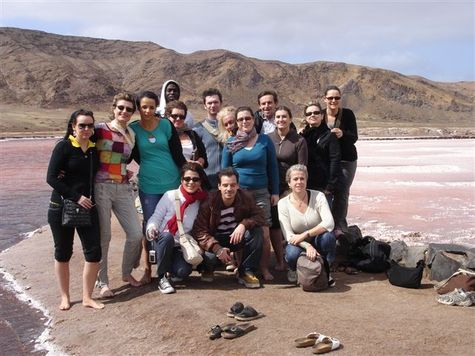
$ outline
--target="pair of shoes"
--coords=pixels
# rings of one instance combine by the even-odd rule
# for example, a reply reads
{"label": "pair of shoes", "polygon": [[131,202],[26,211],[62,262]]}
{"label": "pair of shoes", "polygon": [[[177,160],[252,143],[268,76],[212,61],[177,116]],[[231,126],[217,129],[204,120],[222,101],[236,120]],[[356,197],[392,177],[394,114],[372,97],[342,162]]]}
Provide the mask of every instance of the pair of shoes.
{"label": "pair of shoes", "polygon": [[447,305],[456,305],[461,306],[468,307],[475,303],[475,292],[466,292],[461,288],[457,288],[453,291],[448,293],[437,297],[437,302]]}
{"label": "pair of shoes", "polygon": [[210,283],[214,281],[214,272],[212,271],[207,270],[203,270],[201,273],[201,281]]}
{"label": "pair of shoes", "polygon": [[227,330],[232,327],[236,325],[235,323],[230,323],[226,324],[222,325],[224,326],[216,325],[210,328],[207,333],[208,337],[212,340],[220,338],[223,331]]}
{"label": "pair of shoes", "polygon": [[339,348],[341,344],[339,340],[335,338],[326,336],[320,341],[316,342],[314,346],[312,348],[312,352],[315,354],[321,354],[329,352],[335,350]]}
{"label": "pair of shoes", "polygon": [[171,284],[170,283],[166,276],[163,276],[163,277],[159,279],[158,286],[158,288],[162,294],[170,294],[175,292],[175,290]]}
{"label": "pair of shoes", "polygon": [[334,278],[329,275],[328,280],[328,285],[331,289],[332,288],[336,286],[336,282]]}
{"label": "pair of shoes", "polygon": [[237,302],[233,304],[227,314],[228,317],[234,318],[239,321],[248,321],[260,318],[264,316],[264,315],[256,311],[253,307],[249,306],[244,306],[241,302]]}
{"label": "pair of shoes", "polygon": [[289,269],[288,273],[287,271],[287,278],[290,283],[297,283],[298,280],[297,271],[292,270]]}
{"label": "pair of shoes", "polygon": [[256,288],[260,288],[260,282],[253,272],[249,271],[243,273],[243,275],[238,277],[238,283],[242,284],[243,285],[247,288],[252,288],[250,289]]}
{"label": "pair of shoes", "polygon": [[314,346],[317,342],[321,342],[326,336],[322,334],[315,332],[311,332],[313,333],[309,333],[306,337],[302,338],[298,338],[294,340],[294,343],[295,347],[300,348],[308,347],[310,346]]}
{"label": "pair of shoes", "polygon": [[229,323],[231,324],[226,324],[222,326],[218,325],[213,326],[207,333],[209,339],[214,340],[220,338],[221,336],[226,339],[233,339],[241,336],[252,330],[256,329],[256,327],[249,323],[242,323],[238,324],[234,323]]}

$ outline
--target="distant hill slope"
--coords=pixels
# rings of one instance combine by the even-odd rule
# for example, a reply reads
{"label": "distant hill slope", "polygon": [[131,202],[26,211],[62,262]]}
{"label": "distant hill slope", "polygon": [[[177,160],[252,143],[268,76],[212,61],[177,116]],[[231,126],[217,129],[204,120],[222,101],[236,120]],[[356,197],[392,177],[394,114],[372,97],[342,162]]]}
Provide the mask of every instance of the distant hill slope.
{"label": "distant hill slope", "polygon": [[200,93],[206,88],[215,87],[221,90],[227,103],[257,107],[256,98],[258,92],[265,89],[273,89],[278,92],[281,104],[289,105],[294,111],[294,116],[301,116],[303,104],[321,93],[328,84],[337,84],[344,91],[345,105],[355,110],[359,120],[371,122],[418,122],[456,124],[473,122],[475,82],[443,83],[431,81],[420,77],[406,76],[392,71],[348,64],[321,61],[296,65],[275,61],[258,60],[225,50],[200,51],[190,54],[181,54],[150,42],[136,42],[56,35],[43,32],[13,28],[0,28],[0,97],[5,104],[18,103],[45,108],[54,108],[86,106],[105,109],[110,103],[113,95],[121,90],[136,92],[147,88],[159,94],[162,83],[169,79],[177,79],[182,89],[182,98],[196,111],[195,116],[202,114]]}

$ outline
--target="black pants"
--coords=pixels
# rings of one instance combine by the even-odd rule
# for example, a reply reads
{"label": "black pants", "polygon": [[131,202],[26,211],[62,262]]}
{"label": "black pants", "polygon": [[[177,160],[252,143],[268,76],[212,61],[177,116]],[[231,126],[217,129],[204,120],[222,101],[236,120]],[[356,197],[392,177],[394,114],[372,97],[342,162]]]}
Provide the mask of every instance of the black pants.
{"label": "black pants", "polygon": [[75,229],[76,229],[82,244],[84,256],[87,262],[100,262],[101,258],[101,253],[100,236],[98,216],[96,208],[94,206],[91,211],[92,221],[92,225],[88,227],[81,227],[75,228],[62,226],[61,222],[62,218],[62,206],[51,202],[48,211],[48,220],[52,233],[54,242],[55,254],[55,260],[59,262],[69,262],[73,252],[73,242]]}

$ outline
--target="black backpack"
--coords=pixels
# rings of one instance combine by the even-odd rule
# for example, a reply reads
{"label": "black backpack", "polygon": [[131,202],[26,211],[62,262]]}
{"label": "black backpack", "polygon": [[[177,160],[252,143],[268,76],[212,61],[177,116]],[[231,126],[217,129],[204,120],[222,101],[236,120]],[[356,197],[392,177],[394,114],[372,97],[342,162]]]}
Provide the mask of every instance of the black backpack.
{"label": "black backpack", "polygon": [[389,258],[391,250],[391,246],[385,242],[376,240],[373,236],[366,236],[360,239],[353,245],[349,254],[351,265],[360,270],[365,272],[378,273],[386,271],[390,267]]}

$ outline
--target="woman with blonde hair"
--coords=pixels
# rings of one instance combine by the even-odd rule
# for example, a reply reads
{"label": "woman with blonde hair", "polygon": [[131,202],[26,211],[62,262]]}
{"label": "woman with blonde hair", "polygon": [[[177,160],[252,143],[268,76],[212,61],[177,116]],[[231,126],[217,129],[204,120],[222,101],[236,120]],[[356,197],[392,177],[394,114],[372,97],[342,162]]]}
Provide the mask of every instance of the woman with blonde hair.
{"label": "woman with blonde hair", "polygon": [[237,130],[237,126],[235,116],[236,108],[233,106],[226,106],[219,111],[217,115],[218,127],[219,134],[218,135],[218,139],[221,143],[225,144],[229,138],[235,135]]}

